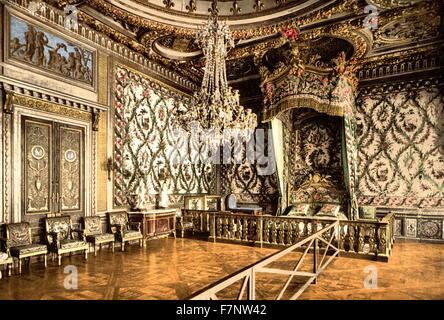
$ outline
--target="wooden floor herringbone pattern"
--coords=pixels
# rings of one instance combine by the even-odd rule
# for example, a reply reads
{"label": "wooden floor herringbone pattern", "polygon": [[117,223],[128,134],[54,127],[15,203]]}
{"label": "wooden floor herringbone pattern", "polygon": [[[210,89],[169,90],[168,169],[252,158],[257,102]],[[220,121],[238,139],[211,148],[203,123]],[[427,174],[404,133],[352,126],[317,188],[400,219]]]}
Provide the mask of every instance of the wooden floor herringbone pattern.
{"label": "wooden floor herringbone pattern", "polygon": [[[140,248],[137,244],[126,246],[126,252],[117,251],[113,254],[105,248],[95,257],[91,254],[87,263],[81,255],[65,256],[62,261],[62,266],[58,267],[56,262],[49,261],[48,267],[45,271],[42,263],[34,262],[29,266],[24,266],[22,275],[15,274],[11,277],[5,276],[0,282],[0,300],[9,299],[77,299],[81,300],[88,299],[185,299],[194,293],[235,272],[274,253],[278,249],[252,247],[234,244],[216,243],[191,239],[160,239],[149,241],[146,248]],[[317,284],[309,286],[299,299],[444,299],[444,251],[442,245],[410,242],[397,242],[389,262],[378,262],[370,260],[342,257],[335,259],[318,278]],[[275,275],[257,274],[257,299],[274,299],[286,279]],[[63,283],[68,275],[63,272],[68,265],[76,266],[78,274],[78,288],[74,290],[66,290]],[[377,287],[368,289],[364,287],[365,267],[370,265],[377,269]],[[293,267],[298,254],[293,254],[270,266],[288,269]],[[236,292],[235,288],[230,288],[226,290],[227,296],[234,296]],[[311,254],[308,258],[307,268],[311,268]]]}

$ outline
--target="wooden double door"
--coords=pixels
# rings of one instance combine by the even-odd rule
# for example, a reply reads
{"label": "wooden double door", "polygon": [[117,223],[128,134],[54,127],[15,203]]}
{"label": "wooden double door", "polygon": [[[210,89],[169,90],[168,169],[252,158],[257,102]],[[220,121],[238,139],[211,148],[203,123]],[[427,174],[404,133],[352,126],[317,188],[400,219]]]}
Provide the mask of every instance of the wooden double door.
{"label": "wooden double door", "polygon": [[22,207],[25,221],[32,221],[31,216],[46,214],[61,213],[69,214],[78,213],[84,215],[85,207],[85,197],[84,193],[85,187],[85,135],[84,128],[68,124],[22,116],[22,123]]}

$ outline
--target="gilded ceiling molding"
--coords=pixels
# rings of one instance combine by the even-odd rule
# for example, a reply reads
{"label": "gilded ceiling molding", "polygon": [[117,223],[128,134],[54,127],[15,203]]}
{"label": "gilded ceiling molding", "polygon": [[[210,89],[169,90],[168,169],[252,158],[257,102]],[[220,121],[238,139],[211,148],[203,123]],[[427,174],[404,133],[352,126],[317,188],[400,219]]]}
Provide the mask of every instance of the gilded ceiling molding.
{"label": "gilded ceiling molding", "polygon": [[236,0],[235,0],[232,5],[232,8],[230,8],[230,13],[231,11],[233,15],[239,15],[237,14],[241,13],[241,7],[240,9],[239,5]]}
{"label": "gilded ceiling molding", "polygon": [[[233,35],[234,39],[244,39],[275,34],[285,29],[298,27],[310,24],[319,21],[327,19],[333,15],[346,12],[355,12],[358,8],[358,0],[346,0],[338,5],[332,5],[327,9],[318,10],[306,16],[305,18],[289,20],[266,26],[242,30],[234,30]],[[196,30],[176,27],[148,20],[124,11],[110,4],[103,0],[85,0],[85,2],[107,15],[116,20],[122,20],[137,27],[144,28],[161,33],[179,35],[189,37],[195,36]]]}
{"label": "gilded ceiling molding", "polygon": [[254,8],[255,12],[259,12],[263,10],[265,6],[264,7],[264,3],[260,0],[255,0],[255,2],[253,6],[253,10]]}
{"label": "gilded ceiling molding", "polygon": [[[363,37],[355,31],[361,29],[350,21],[347,21],[334,25],[321,27],[304,32],[301,33],[297,41],[304,42],[319,38],[323,36],[328,36],[340,38],[346,40],[352,44],[355,50],[351,60],[359,61],[364,56],[368,49],[367,43]],[[268,50],[280,47],[288,41],[286,38],[281,36],[281,37],[271,40],[262,42],[258,44],[237,49],[236,48],[231,51],[228,58],[229,60],[242,58],[248,56],[255,55],[255,61],[259,61]]]}
{"label": "gilded ceiling molding", "polygon": [[173,1],[169,0],[163,0],[163,5],[164,3],[165,7],[169,9],[175,6],[175,3]]}
{"label": "gilded ceiling molding", "polygon": [[438,55],[443,52],[444,48],[444,43],[439,43],[441,44],[425,46],[418,48],[414,48],[406,50],[399,51],[378,56],[360,59],[357,64],[358,70],[376,68],[388,64],[394,64],[406,61],[412,61],[421,58],[429,58]]}
{"label": "gilded ceiling molding", "polygon": [[388,9],[396,8],[401,7],[407,7],[419,1],[417,0],[407,1],[403,0],[367,0],[368,3],[375,6],[379,8]]}
{"label": "gilded ceiling molding", "polygon": [[441,23],[441,16],[436,13],[440,12],[440,5],[434,1],[427,1],[419,3],[407,8],[399,8],[383,12],[378,17],[378,28],[374,33],[374,44],[377,46],[398,44],[411,42],[415,40],[421,40],[433,38],[438,36]]}
{"label": "gilded ceiling molding", "polygon": [[186,6],[186,10],[190,13],[195,12],[197,9],[196,4],[196,0],[190,0],[188,5]]}

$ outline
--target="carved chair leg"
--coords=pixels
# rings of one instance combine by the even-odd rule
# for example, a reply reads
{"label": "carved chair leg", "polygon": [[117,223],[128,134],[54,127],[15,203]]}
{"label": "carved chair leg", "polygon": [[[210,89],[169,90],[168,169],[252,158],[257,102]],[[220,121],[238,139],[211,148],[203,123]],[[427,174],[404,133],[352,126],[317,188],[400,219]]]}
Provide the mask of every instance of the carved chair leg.
{"label": "carved chair leg", "polygon": [[95,242],[93,246],[94,248],[94,256],[97,256],[96,246]]}
{"label": "carved chair leg", "polygon": [[44,257],[44,265],[46,269],[47,266],[47,254],[45,254]]}
{"label": "carved chair leg", "polygon": [[58,254],[58,265],[61,266],[61,261],[62,255],[60,254]]}
{"label": "carved chair leg", "polygon": [[115,250],[115,243],[113,240],[112,245],[112,251],[114,254]]}
{"label": "carved chair leg", "polygon": [[18,260],[19,274],[23,273],[22,272],[22,261],[20,257]]}
{"label": "carved chair leg", "polygon": [[88,260],[88,250],[85,250],[85,260]]}
{"label": "carved chair leg", "polygon": [[2,278],[2,270],[0,268],[0,281]]}
{"label": "carved chair leg", "polygon": [[8,276],[11,276],[12,274],[12,268],[13,264],[8,264],[7,266]]}
{"label": "carved chair leg", "polygon": [[52,251],[51,256],[51,258],[54,263],[55,260],[55,255]]}
{"label": "carved chair leg", "polygon": [[140,247],[143,247],[143,239],[139,239],[139,243]]}
{"label": "carved chair leg", "polygon": [[123,253],[125,246],[125,242],[123,241],[122,240],[122,244],[121,249]]}

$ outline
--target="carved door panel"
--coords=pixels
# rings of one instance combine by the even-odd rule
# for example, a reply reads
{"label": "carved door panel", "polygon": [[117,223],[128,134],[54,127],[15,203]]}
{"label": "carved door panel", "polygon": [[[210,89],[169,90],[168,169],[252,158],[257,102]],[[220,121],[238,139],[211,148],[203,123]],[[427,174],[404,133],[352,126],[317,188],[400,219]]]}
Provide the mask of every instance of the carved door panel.
{"label": "carved door panel", "polygon": [[83,148],[83,129],[63,124],[58,124],[57,129],[58,143],[57,147],[58,152],[57,159],[57,168],[60,172],[56,173],[57,183],[58,200],[57,204],[61,212],[79,212],[83,211],[84,187],[83,189],[84,176],[83,167],[84,169]]}
{"label": "carved door panel", "polygon": [[26,117],[22,117],[23,139],[23,199],[22,203],[24,210],[24,221],[33,221],[25,216],[55,213],[84,213],[84,207],[84,129],[74,126]]}
{"label": "carved door panel", "polygon": [[46,214],[54,211],[53,192],[53,132],[54,130],[53,123],[45,121],[38,121],[28,118],[24,118],[23,121],[23,155],[24,191],[22,204],[24,205],[24,210],[26,214]]}

